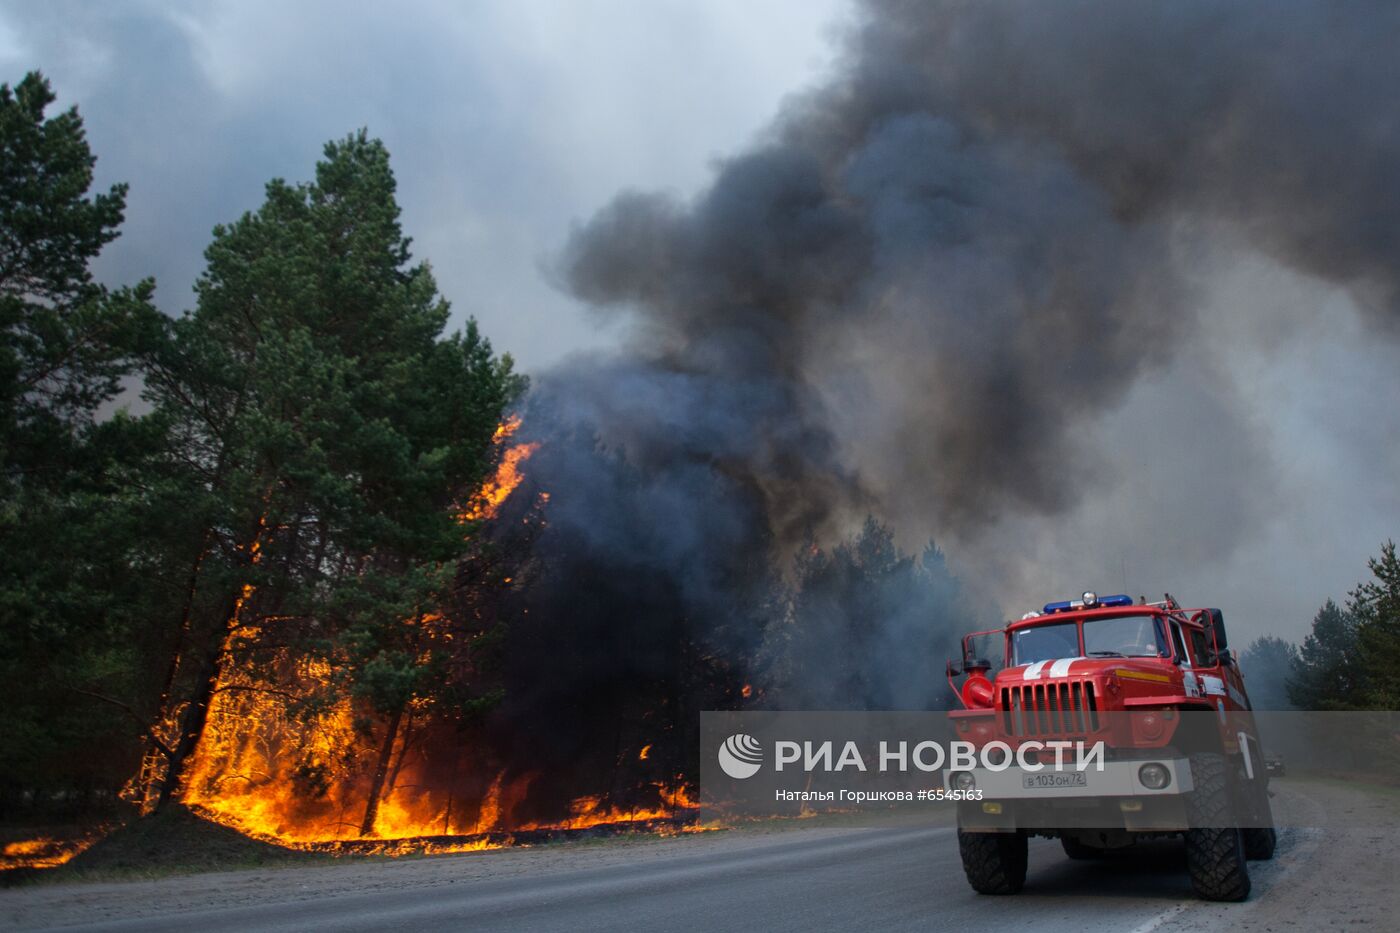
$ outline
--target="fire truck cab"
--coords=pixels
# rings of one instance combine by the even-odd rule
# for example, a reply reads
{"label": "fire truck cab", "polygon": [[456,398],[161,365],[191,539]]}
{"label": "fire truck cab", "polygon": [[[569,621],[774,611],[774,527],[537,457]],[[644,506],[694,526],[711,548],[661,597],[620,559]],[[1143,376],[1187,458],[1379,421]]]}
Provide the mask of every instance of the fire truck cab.
{"label": "fire truck cab", "polygon": [[[961,659],[948,662],[948,678],[961,707],[949,713],[954,736],[978,751],[972,767],[951,767],[944,772],[945,788],[958,793],[959,847],[970,886],[982,894],[1015,894],[1025,884],[1028,836],[1058,837],[1068,858],[1091,859],[1150,837],[1179,836],[1185,839],[1188,871],[1197,894],[1209,900],[1243,900],[1250,890],[1247,860],[1272,858],[1276,839],[1269,802],[1268,774],[1249,699],[1218,608],[1183,609],[1170,595],[1155,603],[1085,592],[1080,599],[1051,603],[999,629],[966,635]],[[1000,656],[995,666],[985,655]]]}

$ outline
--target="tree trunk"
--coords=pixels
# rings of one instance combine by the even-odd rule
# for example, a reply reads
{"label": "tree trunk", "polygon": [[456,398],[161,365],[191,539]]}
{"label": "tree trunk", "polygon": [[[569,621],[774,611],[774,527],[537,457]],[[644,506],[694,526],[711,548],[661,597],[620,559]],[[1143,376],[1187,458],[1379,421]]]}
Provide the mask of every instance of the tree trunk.
{"label": "tree trunk", "polygon": [[[240,627],[243,609],[254,592],[252,585],[245,583],[230,599],[223,617],[226,621],[221,635],[211,640],[198,674],[196,691],[184,715],[178,742],[172,751],[154,809],[162,809],[173,799],[181,781],[186,764],[198,746],[207,724],[210,708],[221,678],[231,636]],[[248,555],[247,562],[251,566],[260,563],[262,539],[268,525],[264,513],[259,515],[246,547],[239,549]],[[264,495],[264,506],[268,498]]]}
{"label": "tree trunk", "polygon": [[399,744],[398,754],[394,760],[387,776],[385,789],[381,790],[382,795],[392,795],[397,785],[398,778],[410,749],[411,744],[416,737],[413,728],[413,714],[410,709],[405,720],[399,728],[403,735],[403,739]]}
{"label": "tree trunk", "polygon": [[198,745],[208,720],[209,710],[223,672],[223,661],[229,635],[238,627],[238,607],[242,597],[235,597],[226,616],[229,620],[223,636],[213,640],[199,670],[196,692],[185,711],[178,740],[169,758],[154,809],[160,810],[172,800],[183,776],[185,766]]}
{"label": "tree trunk", "polygon": [[[167,671],[156,707],[158,719],[152,728],[152,736],[157,735],[161,726],[169,720],[173,688],[184,654],[185,641],[190,630],[200,571],[209,546],[209,534],[206,530],[198,552],[192,562],[181,610],[180,622]],[[142,810],[147,807],[160,765],[167,762],[164,752],[148,738],[142,762],[139,784]],[[162,737],[166,741],[170,741],[167,735]]]}
{"label": "tree trunk", "polygon": [[[169,719],[175,681],[184,658],[186,642],[191,628],[201,571],[213,542],[214,530],[206,526],[200,536],[200,542],[188,575],[177,634],[166,676],[156,708],[158,719],[152,728],[151,736],[161,735],[163,740],[168,742],[169,738],[161,734],[161,726]],[[139,780],[142,807],[146,809],[159,764],[161,750],[148,741]],[[226,466],[229,453],[227,444],[221,444],[213,472],[214,478],[210,490],[214,494],[221,492],[227,479]],[[240,417],[247,394],[247,382],[240,389],[234,405],[232,420],[236,421]],[[165,779],[161,785],[157,807],[170,798],[169,781]]]}
{"label": "tree trunk", "polygon": [[370,788],[365,811],[360,830],[360,837],[372,835],[377,817],[381,794],[388,772],[392,754],[404,708],[401,706],[391,715]]}

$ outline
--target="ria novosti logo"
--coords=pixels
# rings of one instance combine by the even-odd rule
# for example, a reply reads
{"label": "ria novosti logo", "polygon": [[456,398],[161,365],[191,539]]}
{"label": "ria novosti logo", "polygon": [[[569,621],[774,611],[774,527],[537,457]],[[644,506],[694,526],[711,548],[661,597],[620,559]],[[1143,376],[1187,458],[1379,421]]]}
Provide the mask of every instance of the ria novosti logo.
{"label": "ria novosti logo", "polygon": [[761,744],[752,736],[742,733],[737,733],[729,737],[722,743],[718,752],[718,760],[721,768],[725,774],[734,779],[746,779],[757,773],[761,766],[763,753]]}

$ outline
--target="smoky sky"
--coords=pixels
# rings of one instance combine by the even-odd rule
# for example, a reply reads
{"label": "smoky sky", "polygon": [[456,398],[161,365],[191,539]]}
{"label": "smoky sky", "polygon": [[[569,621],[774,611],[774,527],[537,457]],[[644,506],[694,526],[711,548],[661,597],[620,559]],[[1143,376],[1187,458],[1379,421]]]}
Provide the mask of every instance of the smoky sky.
{"label": "smoky sky", "polygon": [[404,226],[418,258],[429,260],[458,322],[475,314],[497,346],[511,351],[526,368],[539,369],[580,346],[604,344],[608,337],[540,273],[541,264],[565,239],[571,221],[594,210],[629,183],[686,192],[704,181],[711,158],[742,143],[769,118],[782,96],[811,79],[832,54],[823,34],[839,0],[777,0],[754,10],[735,0],[698,5],[672,0],[583,0],[568,4],[421,0],[403,5],[217,0],[30,3],[0,0],[0,80],[13,84],[34,67],[50,77],[61,106],[79,105],[96,156],[99,185],[125,180],[131,187],[123,235],[99,258],[98,275],[116,283],[154,275],[162,308],[172,314],[190,307],[211,229],[257,207],[269,178],[308,179],[325,142],[364,127],[387,143],[398,179]]}
{"label": "smoky sky", "polygon": [[1395,373],[1399,10],[1372,3],[653,3],[597,0],[585,4],[481,3],[394,7],[244,3],[0,4],[0,80],[39,66],[86,118],[102,184],[130,181],[127,224],[97,269],[111,283],[156,275],[163,309],[185,309],[211,227],[257,206],[268,177],[307,178],[324,142],[364,125],[389,144],[416,256],[429,260],[459,319],[469,313],[536,378],[537,398],[594,427],[656,482],[711,470],[761,501],[764,542],[853,530],[869,512],[893,524],[908,549],[937,538],[958,575],[1010,615],[1091,586],[1225,605],[1238,633],[1300,636],[1315,607],[1365,576],[1365,559],[1400,527],[1400,426]]}
{"label": "smoky sky", "polygon": [[[1054,593],[1122,586],[1156,594],[1178,580],[1208,582],[1252,548],[1276,547],[1274,566],[1293,563],[1317,536],[1318,490],[1293,487],[1246,370],[1293,339],[1353,327],[1392,361],[1400,322],[1400,65],[1390,51],[1400,37],[1400,11],[1389,5],[1190,3],[1154,6],[1105,3],[864,3],[831,81],[785,106],[761,142],[724,160],[712,184],[689,199],[627,191],[577,231],[561,264],[572,293],[637,325],[623,368],[648,380],[591,378],[568,388],[606,400],[623,391],[634,414],[604,420],[604,432],[633,433],[679,393],[696,400],[683,436],[714,429],[726,442],[696,451],[768,491],[771,529],[779,542],[840,526],[867,510],[948,539],[981,582],[1020,595],[1036,583]],[[1350,395],[1376,419],[1360,453],[1394,464],[1393,375]],[[1297,631],[1304,607],[1282,622],[1264,589],[1275,571],[1252,587],[1180,596],[1240,602],[1249,630]],[[1232,277],[1251,262],[1277,271],[1269,288],[1222,303]],[[1399,517],[1393,490],[1358,524],[1373,529]],[[1293,516],[1295,543],[1283,542],[1276,526]],[[1312,309],[1285,306],[1312,289]]]}

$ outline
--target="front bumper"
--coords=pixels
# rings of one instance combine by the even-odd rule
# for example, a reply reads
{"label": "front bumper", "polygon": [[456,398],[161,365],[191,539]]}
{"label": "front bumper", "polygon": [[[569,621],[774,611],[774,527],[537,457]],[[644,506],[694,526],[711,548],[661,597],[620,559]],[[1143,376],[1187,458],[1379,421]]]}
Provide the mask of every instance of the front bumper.
{"label": "front bumper", "polygon": [[[1002,769],[970,768],[981,799],[958,803],[959,827],[974,831],[1016,831],[1117,830],[1154,833],[1175,832],[1186,828],[1185,795],[1194,790],[1188,758],[1106,761],[1100,771],[1095,765],[1081,772],[1070,766],[1058,771],[1049,765],[1037,772],[1014,766]],[[1167,769],[1171,780],[1159,790],[1145,786],[1138,773],[1146,764],[1159,764]],[[944,771],[945,788],[959,789],[952,781],[956,772]]]}
{"label": "front bumper", "polygon": [[[1081,772],[1069,764],[1059,770],[1048,764],[1035,771],[1021,768],[1014,764],[1002,769],[979,767],[967,769],[973,776],[975,789],[981,790],[984,800],[1174,796],[1191,792],[1194,788],[1189,761],[1185,758],[1104,761],[1101,771],[1093,764]],[[1160,789],[1151,789],[1141,782],[1140,771],[1146,764],[1158,764],[1166,768],[1172,777],[1167,785]],[[953,779],[957,772],[944,770],[945,789],[956,789]]]}

